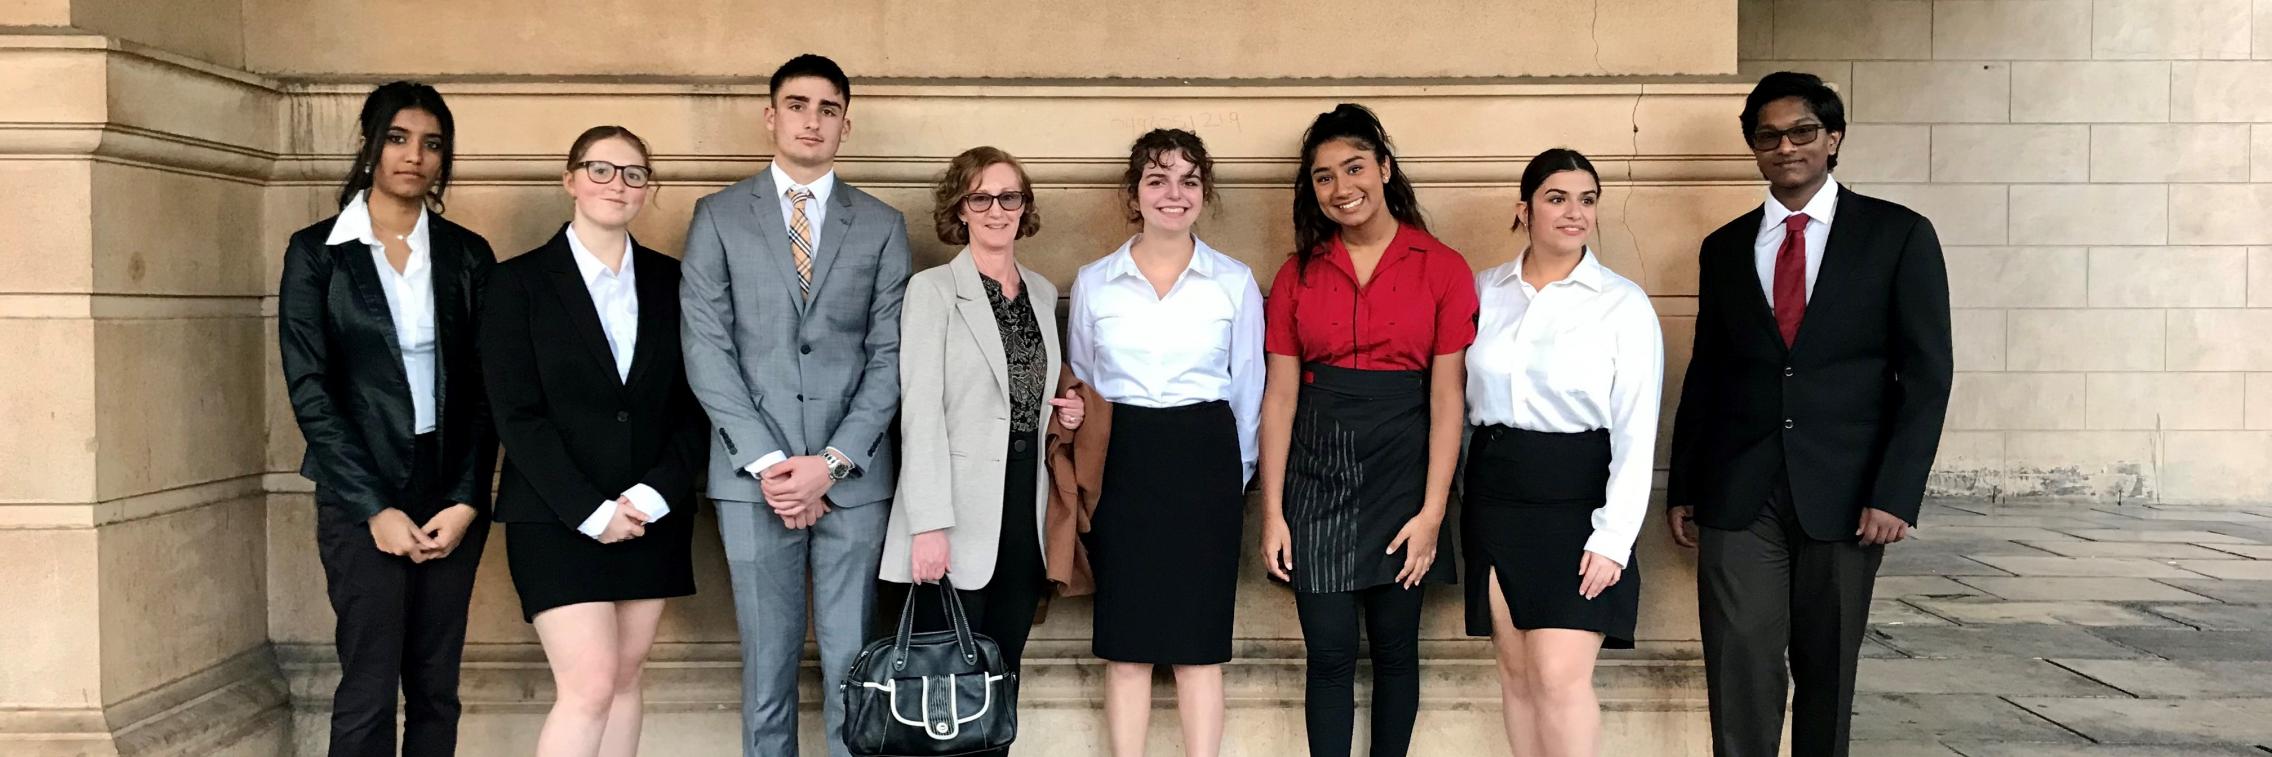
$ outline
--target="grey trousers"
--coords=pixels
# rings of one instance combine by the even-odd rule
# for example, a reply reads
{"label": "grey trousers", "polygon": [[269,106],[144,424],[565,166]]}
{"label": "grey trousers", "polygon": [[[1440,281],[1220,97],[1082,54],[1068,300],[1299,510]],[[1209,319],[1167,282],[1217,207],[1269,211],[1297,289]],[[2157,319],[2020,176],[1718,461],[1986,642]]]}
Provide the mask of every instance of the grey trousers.
{"label": "grey trousers", "polygon": [[812,585],[812,626],[819,645],[827,753],[833,757],[849,757],[842,738],[845,713],[837,688],[867,638],[889,506],[888,501],[832,510],[807,530],[788,530],[763,502],[717,501],[723,547],[730,572],[743,658],[742,692],[743,750],[745,757],[793,757],[798,754],[798,672],[808,625],[807,580]]}
{"label": "grey trousers", "polygon": [[1885,547],[1863,547],[1857,540],[1817,541],[1805,535],[1792,506],[1787,486],[1779,485],[1750,527],[1743,530],[1700,529],[1698,580],[1702,645],[1705,656],[1711,725],[1715,757],[1774,757],[1778,751],[1786,697],[1792,709],[1792,757],[1846,757],[1858,654],[1866,626],[1874,581]]}

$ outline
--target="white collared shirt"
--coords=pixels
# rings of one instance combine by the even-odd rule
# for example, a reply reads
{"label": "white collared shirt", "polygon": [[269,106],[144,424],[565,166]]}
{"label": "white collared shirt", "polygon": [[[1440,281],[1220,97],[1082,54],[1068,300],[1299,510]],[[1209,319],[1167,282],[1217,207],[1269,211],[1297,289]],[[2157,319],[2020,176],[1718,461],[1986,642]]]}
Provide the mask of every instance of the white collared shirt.
{"label": "white collared shirt", "polygon": [[[789,198],[793,188],[804,188],[814,195],[806,204],[805,213],[809,226],[809,241],[815,254],[820,248],[829,201],[837,184],[837,178],[833,169],[810,184],[798,184],[775,161],[768,166],[782,214],[783,229],[792,229],[796,204]],[[762,477],[762,472],[789,458],[785,450],[776,450],[760,457],[743,469],[754,477]]]}
{"label": "white collared shirt", "polygon": [[382,283],[410,391],[414,413],[413,434],[426,434],[436,430],[437,333],[428,213],[421,207],[416,223],[404,241],[410,252],[404,268],[398,272],[389,261],[372,225],[366,191],[358,193],[339,214],[325,243],[330,246],[358,240],[367,246]]}
{"label": "white collared shirt", "polygon": [[627,236],[619,270],[610,270],[579,239],[572,225],[565,231],[572,255],[596,310],[611,350],[619,381],[627,381],[638,335],[639,303],[636,288],[636,274],[632,244]]}
{"label": "white collared shirt", "polygon": [[[1804,285],[1807,298],[1811,301],[1837,205],[1840,186],[1834,178],[1826,176],[1825,183],[1798,213],[1805,213],[1809,218],[1804,232],[1805,248],[1805,264]],[[1771,309],[1774,304],[1773,280],[1776,261],[1787,233],[1785,219],[1795,214],[1770,194],[1763,206],[1763,218],[1755,243],[1755,266],[1760,283]]]}
{"label": "white collared shirt", "polygon": [[1238,429],[1244,476],[1251,480],[1258,457],[1256,436],[1265,375],[1263,303],[1252,269],[1195,238],[1192,259],[1165,296],[1159,296],[1132,259],[1134,236],[1113,253],[1081,268],[1074,281],[1067,337],[1067,360],[1071,369],[1108,401],[1147,407],[1172,407],[1222,400],[1231,406]]}
{"label": "white collared shirt", "polygon": [[820,249],[829,202],[838,179],[832,170],[810,184],[796,184],[776,162],[768,165],[775,187],[776,199],[780,205],[784,229],[793,228],[794,203],[790,198],[791,189],[802,188],[811,192],[813,196],[806,204],[805,213],[809,223],[812,250],[816,252]]}
{"label": "white collared shirt", "polygon": [[1644,289],[1601,265],[1589,248],[1577,267],[1563,279],[1536,290],[1521,278],[1523,257],[1477,274],[1480,308],[1478,337],[1467,353],[1469,422],[1551,433],[1576,433],[1608,428],[1611,441],[1611,462],[1604,506],[1592,513],[1593,532],[1584,548],[1624,565],[1646,516],[1659,416],[1663,368],[1663,339],[1656,314]]}
{"label": "white collared shirt", "polygon": [[[627,235],[620,270],[610,270],[582,243],[571,224],[565,232],[573,258],[593,303],[612,354],[619,381],[626,381],[637,342],[639,306],[636,288],[635,248]],[[622,493],[651,522],[669,514],[670,508],[658,491],[643,482]],[[600,538],[615,511],[615,500],[606,500],[577,527],[579,531],[594,539]]]}

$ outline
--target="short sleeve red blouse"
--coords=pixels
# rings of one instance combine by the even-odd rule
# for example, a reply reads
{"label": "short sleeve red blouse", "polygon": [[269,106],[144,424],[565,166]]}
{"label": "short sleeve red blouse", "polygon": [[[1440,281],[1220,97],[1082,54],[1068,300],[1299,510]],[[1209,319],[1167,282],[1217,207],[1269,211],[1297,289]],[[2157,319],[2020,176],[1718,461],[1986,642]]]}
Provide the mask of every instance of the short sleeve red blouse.
{"label": "short sleeve red blouse", "polygon": [[1472,270],[1464,256],[1419,228],[1401,224],[1368,283],[1359,288],[1349,252],[1337,235],[1322,256],[1310,262],[1305,277],[1301,260],[1290,261],[1280,268],[1266,302],[1266,351],[1338,367],[1371,370],[1424,370],[1431,365],[1433,357],[1463,350],[1475,340],[1478,303]]}

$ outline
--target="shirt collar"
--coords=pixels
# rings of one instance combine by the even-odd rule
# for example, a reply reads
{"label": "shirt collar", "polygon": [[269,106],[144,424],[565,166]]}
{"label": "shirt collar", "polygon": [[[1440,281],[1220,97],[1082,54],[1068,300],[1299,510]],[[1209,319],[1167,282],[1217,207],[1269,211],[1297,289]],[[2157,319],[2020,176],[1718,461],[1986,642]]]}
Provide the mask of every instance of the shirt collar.
{"label": "shirt collar", "polygon": [[[1826,176],[1824,184],[1817,192],[1797,213],[1804,213],[1809,217],[1810,223],[1819,222],[1827,225],[1831,223],[1836,210],[1840,186],[1834,177]],[[1763,206],[1764,213],[1762,229],[1785,223],[1785,219],[1795,214],[1773,196],[1771,191]]]}
{"label": "shirt collar", "polygon": [[[1130,237],[1108,260],[1104,272],[1108,281],[1124,276],[1142,276],[1141,271],[1133,261],[1132,247],[1139,235]],[[1194,251],[1186,269],[1188,273],[1212,279],[1219,268],[1213,257],[1222,254],[1194,235]]]}
{"label": "shirt collar", "polygon": [[798,184],[779,166],[778,162],[771,162],[769,168],[777,193],[784,195],[793,187],[803,187],[813,193],[813,202],[824,206],[832,195],[837,179],[833,169],[810,184]]}
{"label": "shirt collar", "polygon": [[611,275],[620,280],[631,280],[634,275],[634,249],[627,234],[625,252],[621,264],[621,271],[611,271],[580,241],[571,223],[564,231],[574,260],[584,282],[588,287],[602,276]]}
{"label": "shirt collar", "polygon": [[[368,190],[357,192],[347,206],[342,208],[326,241],[327,245],[341,244],[350,241],[359,241],[366,245],[380,245],[373,228],[369,207],[366,198]],[[428,222],[428,212],[422,207],[412,231],[406,240],[414,256],[426,249],[429,235]]]}
{"label": "shirt collar", "polygon": [[[1586,287],[1596,292],[1602,291],[1607,270],[1598,260],[1598,254],[1589,246],[1584,249],[1580,262],[1563,281],[1569,281]],[[1491,283],[1492,287],[1520,279],[1528,254],[1527,249],[1511,264],[1500,268],[1499,273]]]}

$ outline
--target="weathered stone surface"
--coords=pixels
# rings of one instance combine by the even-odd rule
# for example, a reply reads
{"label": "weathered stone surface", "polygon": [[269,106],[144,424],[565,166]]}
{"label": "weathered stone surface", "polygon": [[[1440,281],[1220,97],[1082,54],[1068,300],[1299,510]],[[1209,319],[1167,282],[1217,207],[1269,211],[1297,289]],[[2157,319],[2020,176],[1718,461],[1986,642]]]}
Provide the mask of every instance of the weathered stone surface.
{"label": "weathered stone surface", "polygon": [[1966,694],[2064,696],[2121,696],[2122,692],[2047,661],[2026,659],[1901,659],[1861,661],[1856,676],[1857,690],[1867,692],[1917,694]]}
{"label": "weathered stone surface", "polygon": [[2100,743],[2131,744],[2240,744],[2272,742],[2272,699],[2092,699],[2028,697],[2011,700],[2026,709]]}
{"label": "weathered stone surface", "polygon": [[1918,627],[1874,627],[1868,632],[1871,637],[1908,656],[1924,658],[2038,658],[2069,657],[2113,659],[2142,658],[2144,653],[2116,644],[2076,627],[2022,624],[2009,626],[1936,628]]}
{"label": "weathered stone surface", "polygon": [[2054,663],[2137,697],[2149,698],[2244,697],[2272,697],[2272,662],[2254,661],[2183,662],[2151,660],[2110,660],[2054,659]]}

